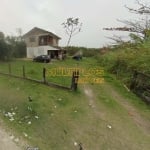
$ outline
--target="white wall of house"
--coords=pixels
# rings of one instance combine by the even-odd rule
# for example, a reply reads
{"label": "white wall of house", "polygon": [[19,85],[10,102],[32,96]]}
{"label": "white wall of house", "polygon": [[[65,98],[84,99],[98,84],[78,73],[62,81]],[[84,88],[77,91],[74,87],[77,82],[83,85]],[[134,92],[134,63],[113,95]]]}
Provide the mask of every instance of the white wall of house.
{"label": "white wall of house", "polygon": [[40,55],[46,55],[47,54],[47,50],[42,49],[44,48],[36,47],[27,47],[27,58],[33,58]]}
{"label": "white wall of house", "polygon": [[59,50],[55,48],[50,46],[39,46],[37,47],[27,47],[27,58],[33,58],[40,55],[47,55],[48,54],[48,50]]}

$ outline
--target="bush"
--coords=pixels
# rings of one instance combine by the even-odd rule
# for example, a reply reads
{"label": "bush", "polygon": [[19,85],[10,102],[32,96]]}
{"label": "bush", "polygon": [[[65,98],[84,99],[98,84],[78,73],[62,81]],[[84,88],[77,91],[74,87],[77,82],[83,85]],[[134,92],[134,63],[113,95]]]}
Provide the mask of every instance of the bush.
{"label": "bush", "polygon": [[112,73],[117,75],[120,78],[127,83],[129,82],[130,78],[132,75],[134,70],[136,70],[140,72],[144,72],[146,74],[150,74],[150,41],[144,41],[143,44],[138,44],[135,46],[123,47],[122,49],[121,44],[117,50],[114,48],[110,51],[103,55],[98,55],[100,56],[96,57],[99,64],[104,67],[106,68],[106,70]]}
{"label": "bush", "polygon": [[69,46],[71,47],[65,47],[65,49],[66,49],[69,56],[73,56],[75,54],[80,51],[82,51],[83,55],[83,57],[91,57],[95,56],[100,53],[100,49],[91,48],[79,47]]}

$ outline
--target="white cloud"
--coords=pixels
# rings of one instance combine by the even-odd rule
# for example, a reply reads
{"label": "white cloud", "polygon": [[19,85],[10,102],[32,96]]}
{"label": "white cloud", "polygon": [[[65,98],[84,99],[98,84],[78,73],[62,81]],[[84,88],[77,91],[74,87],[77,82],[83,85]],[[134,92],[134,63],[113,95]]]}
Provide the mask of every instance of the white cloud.
{"label": "white cloud", "polygon": [[133,15],[128,12],[124,7],[125,3],[130,6],[134,6],[136,0],[71,0],[14,0],[0,0],[1,3],[0,8],[0,30],[7,34],[11,34],[11,33],[15,34],[15,28],[21,27],[25,33],[26,32],[36,26],[49,30],[57,34],[62,37],[60,44],[65,45],[67,38],[63,29],[61,23],[65,21],[66,18],[71,17],[79,17],[81,22],[83,22],[82,32],[72,38],[71,44],[74,45],[92,47],[99,47],[104,45],[108,41],[105,36],[112,34],[102,30],[103,27],[112,27],[119,26],[123,25],[115,20],[118,19],[124,19],[133,18]]}

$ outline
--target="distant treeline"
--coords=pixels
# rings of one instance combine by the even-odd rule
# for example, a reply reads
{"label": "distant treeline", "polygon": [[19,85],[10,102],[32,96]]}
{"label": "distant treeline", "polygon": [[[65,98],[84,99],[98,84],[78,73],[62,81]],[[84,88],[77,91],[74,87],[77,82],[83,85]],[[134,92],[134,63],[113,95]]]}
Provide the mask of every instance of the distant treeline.
{"label": "distant treeline", "polygon": [[18,58],[25,57],[26,55],[26,45],[24,41],[23,41],[21,36],[15,37],[17,36],[5,36],[3,32],[0,32],[0,61],[4,61],[11,60],[13,58]]}
{"label": "distant treeline", "polygon": [[80,51],[81,53],[82,51],[83,57],[90,57],[95,56],[100,53],[100,48],[89,48],[83,47],[69,46],[70,47],[65,47],[63,48],[67,50],[67,54],[70,56],[72,56],[76,54],[76,53]]}

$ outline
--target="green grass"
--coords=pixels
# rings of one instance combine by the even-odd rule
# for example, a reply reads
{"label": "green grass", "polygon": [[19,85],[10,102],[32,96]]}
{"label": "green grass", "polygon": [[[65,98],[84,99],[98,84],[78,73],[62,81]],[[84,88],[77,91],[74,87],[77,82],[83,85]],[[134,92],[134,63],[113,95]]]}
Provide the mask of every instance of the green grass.
{"label": "green grass", "polygon": [[[31,137],[30,141],[35,145],[39,142],[38,146],[41,148],[46,148],[44,149],[52,148],[58,136],[58,137],[63,144],[63,139],[56,134],[60,132],[60,136],[64,136],[64,130],[67,130],[68,126],[67,120],[72,120],[73,118],[75,122],[79,119],[82,114],[84,114],[86,108],[80,108],[80,102],[79,100],[81,95],[80,93],[76,93],[76,97],[77,96],[77,94],[79,99],[76,98],[74,93],[69,91],[67,92],[55,89],[47,88],[47,87],[36,84],[32,84],[29,82],[19,81],[15,79],[12,79],[8,81],[8,78],[1,78],[1,83],[6,81],[5,88],[1,86],[0,87],[1,110],[7,112],[11,112],[11,108],[15,108],[15,107],[19,108],[14,112],[16,112],[15,121],[11,123],[10,124],[16,128],[17,128],[22,135],[23,132],[27,133]],[[31,96],[33,100],[32,102],[28,102],[28,96]],[[31,125],[27,125],[28,121],[30,121],[33,123]],[[38,137],[40,136],[41,144],[38,140],[37,137]],[[28,110],[28,106],[29,107],[33,110],[32,111]],[[35,119],[35,116],[39,116],[39,119]],[[29,118],[25,119],[25,116],[29,116]],[[73,111],[75,110],[79,111],[76,113]],[[5,120],[9,122],[9,121],[6,117]],[[47,140],[48,136],[50,141]],[[44,143],[44,139],[45,141],[47,143]],[[61,101],[58,100],[61,98]],[[21,121],[21,124],[18,122]],[[6,88],[7,86],[7,90],[6,92]],[[6,95],[10,95],[6,97]],[[57,145],[60,146],[62,145]]]}
{"label": "green grass", "polygon": [[[47,72],[46,73],[46,80],[49,82],[56,83],[65,86],[69,87],[71,86],[71,82],[72,74],[69,76],[55,76],[55,71],[53,71],[53,69],[66,68],[66,70],[69,68],[78,68],[78,67],[87,69],[90,67],[91,69],[96,62],[96,60],[94,59],[83,58],[83,60],[81,61],[77,61],[70,58],[70,59],[63,61],[52,61],[52,62],[47,64],[43,63],[32,62],[32,61],[15,60],[11,62],[6,62],[1,63],[0,68],[0,72],[5,73],[9,73],[9,65],[11,65],[11,74],[19,76],[23,76],[23,65],[25,68],[25,76],[28,78],[30,78],[38,80],[43,80],[43,68],[46,68]],[[52,74],[51,72],[52,70]]]}
{"label": "green grass", "polygon": [[[79,85],[78,92],[67,91],[53,88],[43,85],[24,80],[16,79],[9,77],[0,76],[0,108],[1,112],[0,115],[4,120],[6,125],[16,131],[16,134],[28,141],[29,145],[46,150],[75,150],[80,148],[75,146],[74,147],[74,142],[81,143],[85,149],[94,150],[128,150],[132,149],[139,150],[148,150],[150,146],[149,142],[150,138],[136,125],[132,118],[128,115],[128,111],[119,104],[105,87],[105,84],[88,84],[94,93],[94,98],[93,98],[96,108],[94,109],[89,106],[89,98],[85,95],[84,90],[82,85]],[[77,66],[88,68],[97,66],[96,60],[89,58],[78,62],[71,59],[63,61],[57,61],[50,64],[45,64],[35,63],[28,61],[13,61],[14,71],[17,75],[17,67],[21,67],[23,64],[26,65],[27,71],[31,73],[31,76],[40,79],[41,75],[40,69],[44,66],[49,67],[52,65],[54,67],[64,66],[71,67]],[[149,111],[144,111],[146,107],[145,103],[138,104],[137,98],[132,94],[127,92],[114,78],[107,74],[104,75],[108,83],[112,85],[122,96],[128,99],[130,105],[135,99],[135,106],[144,117],[149,119]],[[16,112],[15,120],[11,122],[5,115],[6,112]],[[1,71],[6,70],[7,64],[0,64]],[[31,96],[33,102],[29,102],[28,97]],[[27,133],[29,137],[24,137],[23,133]],[[112,129],[107,128],[108,125],[112,125]],[[36,116],[40,117],[37,119],[34,117]],[[27,123],[31,121],[31,125]],[[35,74],[33,70],[35,70]]]}

